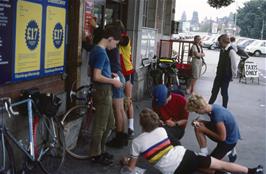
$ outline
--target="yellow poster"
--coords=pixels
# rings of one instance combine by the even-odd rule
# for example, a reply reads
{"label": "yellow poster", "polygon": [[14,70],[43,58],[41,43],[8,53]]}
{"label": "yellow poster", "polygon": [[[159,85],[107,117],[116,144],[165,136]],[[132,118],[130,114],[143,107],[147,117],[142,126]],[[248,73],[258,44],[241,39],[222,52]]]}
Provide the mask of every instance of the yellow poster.
{"label": "yellow poster", "polygon": [[[41,55],[41,40],[42,18],[42,4],[33,3],[25,1],[18,0],[17,4],[16,25],[16,32],[15,65],[15,73],[23,73],[15,76],[15,78],[25,78],[23,76],[34,76],[39,75]],[[31,72],[35,70],[35,74],[22,74],[24,73]],[[20,76],[22,77],[16,77]]]}
{"label": "yellow poster", "polygon": [[[49,6],[47,7],[46,20],[46,25],[45,56],[45,73],[50,73],[53,71],[57,71],[64,67],[65,46],[64,42],[65,38],[65,20],[66,12],[65,8],[62,8]],[[51,69],[51,68],[55,68],[56,69]]]}

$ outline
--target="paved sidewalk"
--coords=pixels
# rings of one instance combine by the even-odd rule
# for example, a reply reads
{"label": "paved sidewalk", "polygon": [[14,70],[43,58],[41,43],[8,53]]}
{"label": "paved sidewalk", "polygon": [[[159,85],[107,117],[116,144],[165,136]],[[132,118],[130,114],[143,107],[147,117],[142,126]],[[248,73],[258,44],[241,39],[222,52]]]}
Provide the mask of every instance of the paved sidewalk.
{"label": "paved sidewalk", "polygon": [[[265,105],[266,101],[265,99],[266,89],[264,84],[259,85],[250,83],[246,84],[240,83],[235,79],[230,85],[229,90],[229,102],[228,107],[234,114],[239,125],[242,138],[242,140],[238,142],[237,148],[238,156],[237,163],[251,167],[256,166],[260,164],[266,167],[266,115]],[[129,147],[125,147],[122,149],[109,149],[115,156],[116,163],[112,166],[108,167],[104,167],[100,165],[91,164],[88,160],[76,160],[67,156],[62,173],[67,174],[111,174],[119,173],[120,166],[118,160],[124,155],[129,153]],[[207,99],[209,99],[216,66],[208,65],[208,71],[198,82],[196,91]],[[190,126],[190,122],[199,115],[190,112],[189,120],[184,137],[181,142],[185,147],[194,151],[198,151],[199,149],[192,126]],[[134,102],[135,114],[135,123],[136,135],[141,132],[138,122],[138,115],[141,110],[146,107],[151,107],[151,99],[148,98],[138,102]],[[146,174],[157,174],[159,172],[141,158],[137,166],[147,169]],[[210,150],[214,148],[214,142],[208,142]],[[216,102],[217,104],[221,104],[221,97],[220,93]],[[224,160],[228,160],[226,157]]]}

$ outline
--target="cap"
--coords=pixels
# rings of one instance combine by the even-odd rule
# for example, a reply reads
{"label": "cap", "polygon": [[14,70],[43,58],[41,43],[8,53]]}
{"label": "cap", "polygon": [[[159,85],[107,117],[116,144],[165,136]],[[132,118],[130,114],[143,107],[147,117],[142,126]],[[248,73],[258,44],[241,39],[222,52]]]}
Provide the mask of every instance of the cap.
{"label": "cap", "polygon": [[158,85],[153,88],[153,95],[156,106],[158,106],[159,107],[164,105],[166,101],[167,97],[168,90],[166,86],[162,84]]}

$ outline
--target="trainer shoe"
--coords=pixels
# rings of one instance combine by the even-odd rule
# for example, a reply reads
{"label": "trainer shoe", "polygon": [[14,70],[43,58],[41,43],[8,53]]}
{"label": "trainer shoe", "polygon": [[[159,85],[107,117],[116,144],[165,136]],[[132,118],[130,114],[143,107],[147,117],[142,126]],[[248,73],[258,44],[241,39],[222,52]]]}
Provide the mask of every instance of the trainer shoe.
{"label": "trainer shoe", "polygon": [[264,174],[263,170],[263,166],[259,165],[256,167],[256,173],[254,174]]}
{"label": "trainer shoe", "polygon": [[133,130],[129,128],[128,129],[128,139],[133,139],[135,135],[134,130]]}
{"label": "trainer shoe", "polygon": [[91,162],[96,164],[100,164],[105,166],[109,166],[109,165],[113,164],[113,161],[104,157],[103,155],[97,155],[99,156],[94,156],[90,158]]}
{"label": "trainer shoe", "polygon": [[235,162],[237,158],[237,154],[230,153],[228,156],[230,162]]}
{"label": "trainer shoe", "polygon": [[111,154],[107,152],[105,152],[100,155],[103,156],[103,158],[105,158],[109,160],[113,160],[114,156]]}

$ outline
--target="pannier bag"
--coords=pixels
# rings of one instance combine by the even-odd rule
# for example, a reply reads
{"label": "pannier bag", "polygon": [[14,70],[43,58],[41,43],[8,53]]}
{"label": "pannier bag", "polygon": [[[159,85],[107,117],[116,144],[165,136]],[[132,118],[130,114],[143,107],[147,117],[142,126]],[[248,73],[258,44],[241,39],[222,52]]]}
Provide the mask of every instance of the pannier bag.
{"label": "pannier bag", "polygon": [[[39,89],[37,88],[33,88],[29,89],[23,90],[21,92],[21,99],[26,99],[30,97],[34,102],[35,103],[38,110],[41,114],[45,114],[46,116],[51,117],[55,116],[62,102],[60,98],[59,98],[55,95],[51,93],[40,93]],[[23,106],[22,111],[24,113],[26,113],[27,109],[26,106],[27,105]]]}

